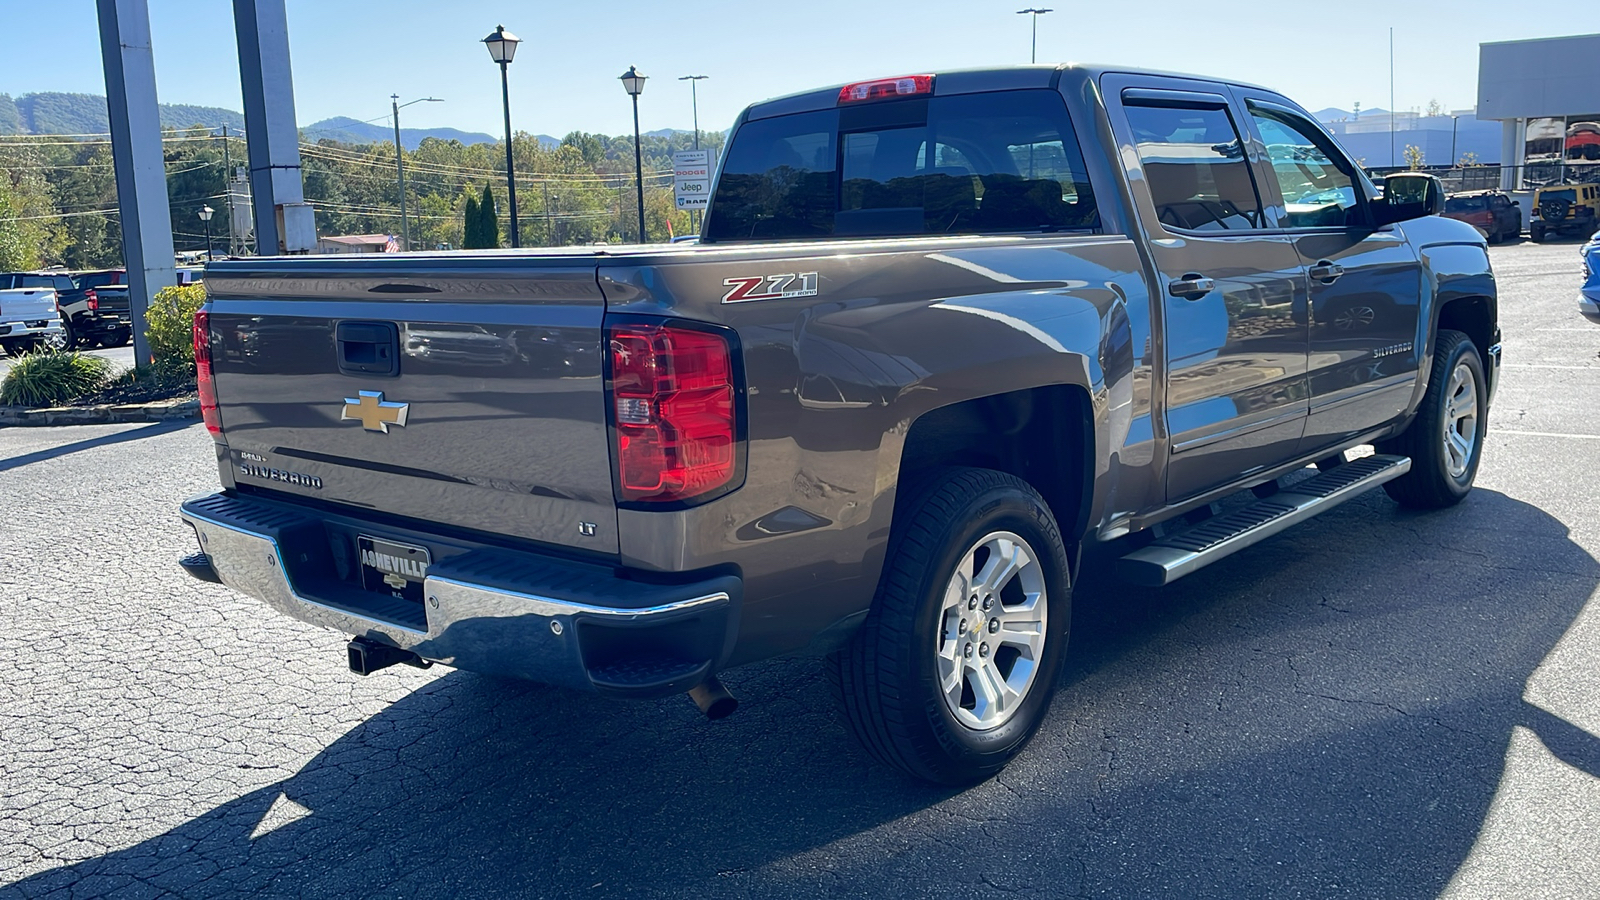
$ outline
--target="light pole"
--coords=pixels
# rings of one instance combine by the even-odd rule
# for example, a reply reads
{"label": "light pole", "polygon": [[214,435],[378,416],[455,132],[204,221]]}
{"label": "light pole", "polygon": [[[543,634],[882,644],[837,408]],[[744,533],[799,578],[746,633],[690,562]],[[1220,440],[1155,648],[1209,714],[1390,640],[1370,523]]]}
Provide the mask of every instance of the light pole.
{"label": "light pole", "polygon": [[483,39],[491,57],[501,68],[505,130],[511,247],[520,247],[517,204],[512,146],[512,134],[509,107],[509,93],[507,68],[513,59],[520,40],[501,26],[497,26],[496,32]]}
{"label": "light pole", "polygon": [[213,260],[210,223],[215,211],[210,205],[204,205],[198,212],[199,217],[205,225],[207,260],[209,262]]}
{"label": "light pole", "polygon": [[691,84],[691,89],[694,129],[694,150],[700,150],[700,130],[698,126],[697,97],[697,82],[710,77],[705,75],[680,76],[679,81],[688,80]]}
{"label": "light pole", "polygon": [[403,161],[403,147],[401,141],[401,132],[398,113],[400,109],[422,102],[442,102],[437,98],[428,97],[410,101],[406,104],[398,104],[398,95],[391,95],[393,110],[393,118],[397,159],[400,215],[402,237],[401,250],[410,250],[406,205],[406,194]]}
{"label": "light pole", "polygon": [[1037,63],[1037,22],[1039,16],[1054,11],[1049,8],[1028,8],[1026,9],[1017,11],[1017,14],[1030,14],[1032,17],[1032,48],[1030,58],[1031,63]]}
{"label": "light pole", "polygon": [[647,77],[637,73],[636,68],[632,66],[620,78],[625,89],[632,99],[634,124],[639,240],[641,244],[647,242],[645,223],[644,198],[642,179],[642,154],[638,114],[638,98],[644,88]]}

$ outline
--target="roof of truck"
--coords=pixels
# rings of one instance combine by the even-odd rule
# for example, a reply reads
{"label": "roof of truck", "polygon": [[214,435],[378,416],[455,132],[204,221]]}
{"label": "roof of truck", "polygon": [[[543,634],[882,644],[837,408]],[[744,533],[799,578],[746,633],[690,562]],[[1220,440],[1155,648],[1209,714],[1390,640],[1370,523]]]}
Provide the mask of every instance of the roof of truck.
{"label": "roof of truck", "polygon": [[[1058,86],[1062,78],[1069,75],[1088,81],[1098,81],[1101,76],[1110,73],[1178,78],[1268,90],[1258,85],[1217,77],[1113,65],[1068,63],[1026,65],[909,73],[860,79],[864,81],[886,80],[911,74],[934,75],[934,96],[990,91],[1050,88]],[[758,101],[746,109],[746,118],[761,118],[836,106],[840,90],[848,85],[861,82],[848,82]]]}

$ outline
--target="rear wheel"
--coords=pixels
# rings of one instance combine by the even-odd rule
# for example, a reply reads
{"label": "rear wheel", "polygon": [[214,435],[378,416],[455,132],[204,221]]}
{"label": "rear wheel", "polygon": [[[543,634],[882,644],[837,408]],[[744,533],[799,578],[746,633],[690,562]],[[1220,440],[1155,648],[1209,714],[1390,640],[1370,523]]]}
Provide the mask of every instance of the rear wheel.
{"label": "rear wheel", "polygon": [[851,728],[872,755],[919,778],[945,784],[969,783],[997,773],[1031,738],[1047,710],[1069,633],[1071,611],[1069,566],[1059,529],[1046,503],[1028,484],[1008,474],[982,469],[952,469],[941,472],[899,508],[905,521],[897,528],[874,605],[852,643],[829,658],[829,671]]}
{"label": "rear wheel", "polygon": [[1438,334],[1429,384],[1417,415],[1402,434],[1382,444],[1380,452],[1401,454],[1412,458],[1412,469],[1405,475],[1384,484],[1385,490],[1401,505],[1414,508],[1435,509],[1454,505],[1466,496],[1475,480],[1487,427],[1487,384],[1477,348],[1465,333],[1442,329]]}
{"label": "rear wheel", "polygon": [[23,351],[23,347],[21,342],[16,340],[8,340],[4,341],[0,341],[0,349],[4,349],[5,353],[10,357],[16,357],[22,355]]}
{"label": "rear wheel", "polygon": [[117,329],[106,334],[100,342],[101,346],[106,347],[121,347],[127,345],[131,339],[131,329]]}
{"label": "rear wheel", "polygon": [[61,320],[63,345],[64,349],[71,350],[78,349],[83,346],[81,336],[72,322],[70,317],[62,314]]}
{"label": "rear wheel", "polygon": [[1530,228],[1530,237],[1533,242],[1543,242],[1546,235],[1544,226],[1534,226]]}

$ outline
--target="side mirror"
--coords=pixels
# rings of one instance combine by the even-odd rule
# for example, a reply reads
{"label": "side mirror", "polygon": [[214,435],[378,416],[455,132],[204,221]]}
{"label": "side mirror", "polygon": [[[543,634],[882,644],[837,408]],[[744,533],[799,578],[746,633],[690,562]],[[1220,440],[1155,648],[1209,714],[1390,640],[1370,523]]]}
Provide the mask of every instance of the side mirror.
{"label": "side mirror", "polygon": [[1379,227],[1395,223],[1443,213],[1445,202],[1445,190],[1438,176],[1417,172],[1402,172],[1390,175],[1384,181],[1384,196],[1374,203],[1374,213]]}
{"label": "side mirror", "polygon": [[1520,207],[1520,200],[1511,200],[1511,206]]}

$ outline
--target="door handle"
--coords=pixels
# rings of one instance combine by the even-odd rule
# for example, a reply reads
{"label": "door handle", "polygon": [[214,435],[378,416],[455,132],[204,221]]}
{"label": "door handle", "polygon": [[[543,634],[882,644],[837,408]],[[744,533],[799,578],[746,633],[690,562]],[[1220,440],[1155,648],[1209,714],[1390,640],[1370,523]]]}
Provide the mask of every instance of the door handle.
{"label": "door handle", "polygon": [[1341,265],[1329,260],[1321,260],[1309,269],[1309,277],[1325,285],[1331,285],[1346,272]]}
{"label": "door handle", "polygon": [[1168,290],[1172,296],[1188,300],[1197,300],[1215,290],[1215,282],[1210,278],[1193,273],[1189,273],[1169,283]]}

